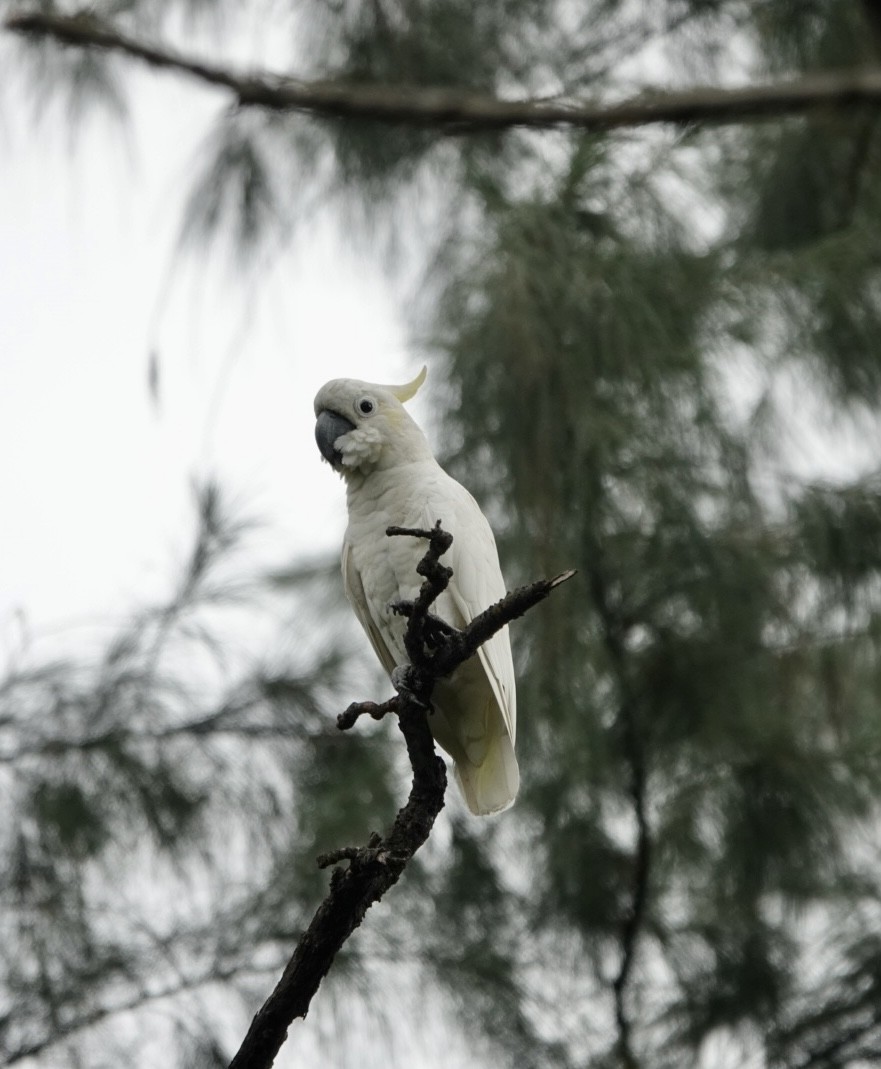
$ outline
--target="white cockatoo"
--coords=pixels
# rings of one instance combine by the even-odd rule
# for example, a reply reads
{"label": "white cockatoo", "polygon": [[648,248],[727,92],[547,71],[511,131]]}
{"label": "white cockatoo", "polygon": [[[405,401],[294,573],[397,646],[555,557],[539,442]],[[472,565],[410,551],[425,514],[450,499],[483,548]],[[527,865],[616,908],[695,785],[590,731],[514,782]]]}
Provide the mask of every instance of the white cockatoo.
{"label": "white cockatoo", "polygon": [[[392,601],[416,599],[421,583],[415,568],[427,548],[420,539],[386,536],[389,525],[430,529],[438,519],[455,540],[444,560],[454,571],[449,587],[437,600],[431,610],[458,629],[506,594],[493,533],[473,496],[438,465],[423,433],[403,406],[425,381],[425,367],[413,381],[403,386],[384,386],[351,379],[335,379],[325,384],[315,397],[316,439],[322,455],[347,483],[348,524],[342,549],[342,568],[346,594],[377,655],[388,673],[409,663],[403,641],[407,620],[390,609]],[[454,760],[454,773],[471,813],[481,815],[497,812],[512,804],[519,788],[519,772],[514,750],[516,717],[515,680],[507,626],[479,648],[477,655],[435,685],[429,722],[436,741]]]}

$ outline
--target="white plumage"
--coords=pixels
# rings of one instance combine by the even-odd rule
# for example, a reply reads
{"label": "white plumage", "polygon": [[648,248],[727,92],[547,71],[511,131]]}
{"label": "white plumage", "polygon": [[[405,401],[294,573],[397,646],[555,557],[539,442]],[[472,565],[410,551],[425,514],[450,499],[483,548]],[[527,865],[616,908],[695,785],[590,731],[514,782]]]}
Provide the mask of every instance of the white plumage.
{"label": "white plumage", "polygon": [[[401,404],[415,394],[425,377],[425,368],[415,380],[403,387],[382,386],[349,379],[331,380],[315,398],[316,437],[323,456],[346,478],[349,521],[343,545],[342,564],[346,594],[378,657],[388,673],[408,662],[403,640],[407,621],[390,610],[391,601],[416,598],[421,582],[415,568],[425,551],[425,542],[405,537],[388,538],[384,531],[391,525],[429,529],[439,519],[455,540],[444,560],[454,571],[449,587],[437,600],[432,611],[459,629],[506,594],[493,533],[474,498],[436,463],[425,437]],[[512,804],[520,783],[515,753],[516,705],[515,684],[508,629],[502,629],[448,679],[436,683],[429,722],[436,741],[453,759],[455,777],[471,812],[480,815],[496,812]]]}

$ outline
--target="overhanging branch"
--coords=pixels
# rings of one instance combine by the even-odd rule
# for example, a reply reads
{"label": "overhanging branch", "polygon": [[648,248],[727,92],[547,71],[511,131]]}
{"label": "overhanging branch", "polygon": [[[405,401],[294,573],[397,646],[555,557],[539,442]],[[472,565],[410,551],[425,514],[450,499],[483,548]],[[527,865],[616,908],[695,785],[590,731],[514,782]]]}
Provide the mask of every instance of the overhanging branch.
{"label": "overhanging branch", "polygon": [[735,88],[700,87],[670,92],[651,90],[612,105],[569,99],[537,100],[504,100],[485,94],[433,87],[304,81],[266,72],[239,72],[203,61],[166,46],[137,39],[88,14],[68,15],[38,11],[14,13],[5,20],[6,29],[29,36],[50,38],[68,45],[105,50],[127,55],[156,68],[176,71],[230,91],[240,105],[283,111],[297,111],[323,117],[366,119],[385,123],[438,128],[449,134],[517,128],[575,127],[592,133],[651,125],[729,124],[803,114],[819,108],[840,109],[860,104],[881,105],[881,68],[825,73],[783,83],[768,83]]}

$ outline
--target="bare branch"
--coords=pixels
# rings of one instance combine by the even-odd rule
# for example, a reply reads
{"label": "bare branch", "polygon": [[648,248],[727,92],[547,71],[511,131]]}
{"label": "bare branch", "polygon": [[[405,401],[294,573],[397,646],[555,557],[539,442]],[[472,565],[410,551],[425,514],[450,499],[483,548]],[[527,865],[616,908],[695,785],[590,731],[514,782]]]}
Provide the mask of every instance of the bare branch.
{"label": "bare branch", "polygon": [[369,908],[398,880],[410,859],[426,840],[444,803],[446,772],[444,761],[436,755],[428,721],[429,701],[437,678],[451,673],[489,637],[544,598],[573,572],[514,591],[482,614],[460,633],[451,628],[438,631],[428,610],[448,584],[453,572],[438,561],[453,541],[438,521],[432,530],[389,528],[386,535],[425,538],[430,544],[416,571],[425,578],[417,598],[398,607],[408,618],[405,643],[411,663],[400,676],[393,676],[398,695],[383,703],[354,703],[337,719],[340,729],[351,728],[362,713],[377,717],[396,711],[414,775],[410,795],[386,837],[374,833],[365,847],[342,847],[319,856],[319,867],[335,866],[328,893],[301,939],[273,992],[258,1012],[229,1069],[269,1069],[294,1020],[305,1015],[320,984],[346,940],[360,924]]}
{"label": "bare branch", "polygon": [[5,20],[6,29],[29,36],[52,38],[64,44],[122,53],[159,69],[177,71],[231,91],[239,104],[281,111],[297,111],[325,117],[366,119],[393,124],[436,127],[449,134],[522,127],[536,128],[573,127],[594,132],[663,124],[727,124],[804,114],[812,110],[881,103],[881,68],[823,73],[783,83],[769,83],[726,89],[708,86],[675,91],[651,90],[612,105],[574,99],[506,100],[484,94],[432,87],[303,81],[267,72],[238,72],[202,61],[166,46],[141,41],[86,13],[72,16],[37,11],[15,13]]}

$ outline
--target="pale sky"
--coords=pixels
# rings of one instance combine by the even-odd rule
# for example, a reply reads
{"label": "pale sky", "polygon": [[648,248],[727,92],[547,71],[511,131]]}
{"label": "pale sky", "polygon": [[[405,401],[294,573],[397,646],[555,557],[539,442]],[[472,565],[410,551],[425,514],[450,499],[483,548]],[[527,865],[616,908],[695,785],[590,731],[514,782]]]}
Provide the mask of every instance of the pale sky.
{"label": "pale sky", "polygon": [[[322,215],[298,232],[293,250],[250,281],[197,255],[175,253],[180,209],[206,123],[225,99],[179,79],[136,70],[129,136],[106,120],[87,124],[72,148],[64,114],[54,110],[36,127],[18,86],[0,96],[0,583],[0,650],[24,612],[31,634],[118,614],[166,594],[191,532],[191,478],[214,473],[240,503],[268,524],[258,541],[265,558],[277,561],[338,546],[345,523],[344,486],[320,459],[313,438],[312,397],[325,379],[345,375],[376,381],[404,381],[419,367],[408,351],[398,301],[382,275],[381,259],[352,251],[332,218]],[[150,350],[160,361],[160,407],[153,406],[147,386]]]}
{"label": "pale sky", "polygon": [[[279,563],[338,549],[346,521],[343,483],[321,459],[314,441],[312,399],[323,381],[340,375],[393,383],[411,379],[422,362],[408,351],[400,297],[382,275],[382,256],[371,257],[328,213],[298,232],[294,247],[267,272],[248,280],[198,256],[175,256],[180,209],[210,117],[226,100],[181,80],[134,69],[130,136],[105,121],[88,124],[72,148],[63,113],[51,113],[36,129],[21,89],[9,83],[8,46],[0,37],[0,676],[11,658],[37,661],[59,652],[88,657],[132,611],[167,597],[194,533],[190,488],[193,477],[214,475],[246,512],[265,520],[252,562]],[[469,1065],[474,1050],[450,1027],[441,1009],[424,1017],[420,1032],[394,1035],[381,1023],[385,1039],[369,1052],[385,1060],[392,1045],[403,1064],[430,1064],[425,1051],[442,1051],[445,1065]],[[338,1021],[332,1000],[286,1047],[278,1064],[320,1064],[328,1020]],[[150,351],[160,358],[160,405],[154,405],[147,385]],[[333,1050],[345,1050],[349,1032],[360,1046],[374,1021],[335,1034]],[[411,407],[424,425],[429,407],[422,396]],[[414,989],[395,996],[394,1006],[414,996]],[[233,1023],[237,1037],[242,1026],[238,1009]]]}

